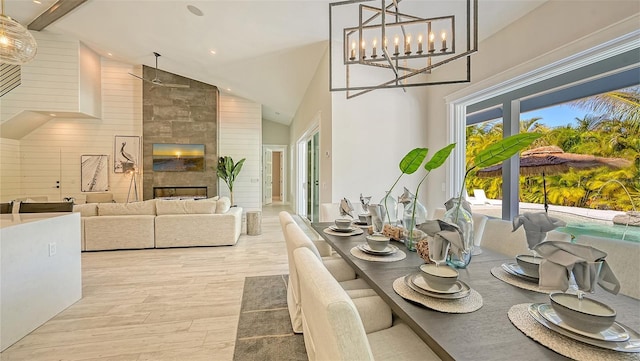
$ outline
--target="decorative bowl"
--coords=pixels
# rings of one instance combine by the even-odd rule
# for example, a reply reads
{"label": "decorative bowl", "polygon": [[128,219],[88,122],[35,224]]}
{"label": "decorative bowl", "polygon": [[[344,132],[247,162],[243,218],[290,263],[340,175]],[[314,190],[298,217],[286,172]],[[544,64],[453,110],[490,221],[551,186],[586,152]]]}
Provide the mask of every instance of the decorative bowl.
{"label": "decorative bowl", "polygon": [[542,257],[535,257],[531,255],[522,254],[516,256],[516,260],[522,271],[528,276],[532,277],[539,278],[539,266],[543,259]]}
{"label": "decorative bowl", "polygon": [[336,227],[339,229],[349,229],[351,226],[351,220],[349,219],[336,219],[335,222]]}
{"label": "decorative bowl", "polygon": [[612,326],[616,317],[616,311],[609,306],[605,304],[586,297],[584,297],[580,300],[577,295],[558,292],[550,294],[551,305],[558,316],[568,325],[579,330],[594,333],[600,332]]}
{"label": "decorative bowl", "polygon": [[367,237],[366,235],[367,243],[372,250],[377,251],[384,251],[388,245],[390,241],[390,238],[382,235],[368,235]]}
{"label": "decorative bowl", "polygon": [[435,264],[424,264],[420,266],[421,272],[422,270],[422,275],[428,285],[436,290],[445,291],[449,289],[457,282],[458,276],[458,271],[447,265],[442,265],[438,266]]}

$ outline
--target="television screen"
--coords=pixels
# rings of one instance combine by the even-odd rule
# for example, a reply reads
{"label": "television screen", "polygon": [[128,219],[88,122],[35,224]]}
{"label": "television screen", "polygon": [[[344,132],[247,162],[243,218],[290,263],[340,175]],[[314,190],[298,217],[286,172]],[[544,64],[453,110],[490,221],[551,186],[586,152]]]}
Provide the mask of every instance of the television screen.
{"label": "television screen", "polygon": [[177,172],[184,171],[204,171],[205,167],[204,160],[204,144],[153,144],[153,149],[152,153],[153,159],[153,171],[173,171]]}

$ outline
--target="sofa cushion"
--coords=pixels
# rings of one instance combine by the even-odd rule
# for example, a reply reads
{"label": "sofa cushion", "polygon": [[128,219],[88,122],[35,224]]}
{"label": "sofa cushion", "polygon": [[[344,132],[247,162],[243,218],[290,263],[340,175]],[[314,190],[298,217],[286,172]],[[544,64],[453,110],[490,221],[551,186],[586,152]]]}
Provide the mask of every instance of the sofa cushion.
{"label": "sofa cushion", "polygon": [[220,214],[228,212],[231,206],[230,198],[222,196],[224,197],[220,197],[217,201],[216,209],[216,213]]}
{"label": "sofa cushion", "polygon": [[144,202],[124,203],[102,203],[98,204],[98,214],[101,216],[128,215],[156,215],[155,201],[142,201]]}
{"label": "sofa cushion", "polygon": [[156,203],[156,209],[157,215],[187,214],[213,214],[216,209],[216,202],[204,200],[203,201],[187,200],[158,200]]}
{"label": "sofa cushion", "polygon": [[98,212],[97,203],[87,203],[85,204],[77,204],[73,206],[73,212],[77,212],[81,214],[81,217],[85,217],[98,216]]}

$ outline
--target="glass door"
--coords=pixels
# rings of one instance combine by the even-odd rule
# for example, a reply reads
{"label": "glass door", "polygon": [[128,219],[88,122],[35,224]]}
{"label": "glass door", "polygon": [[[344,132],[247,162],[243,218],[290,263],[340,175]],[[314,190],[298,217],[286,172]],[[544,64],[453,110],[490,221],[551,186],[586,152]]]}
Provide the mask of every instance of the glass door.
{"label": "glass door", "polygon": [[299,186],[297,194],[298,196],[298,204],[297,211],[300,216],[312,222],[319,222],[319,163],[320,159],[319,154],[320,150],[319,139],[319,132],[314,130],[300,140],[298,144],[298,182]]}

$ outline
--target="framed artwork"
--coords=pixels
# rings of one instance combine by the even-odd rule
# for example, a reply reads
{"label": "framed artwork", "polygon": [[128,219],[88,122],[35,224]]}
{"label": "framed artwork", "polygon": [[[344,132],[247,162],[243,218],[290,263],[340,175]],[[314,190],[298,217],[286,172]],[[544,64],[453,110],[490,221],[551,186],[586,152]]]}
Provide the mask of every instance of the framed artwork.
{"label": "framed artwork", "polygon": [[157,172],[205,171],[205,144],[153,144],[152,157],[153,155],[153,171]]}
{"label": "framed artwork", "polygon": [[108,190],[108,155],[81,155],[81,192],[103,192]]}
{"label": "framed artwork", "polygon": [[133,170],[139,165],[140,149],[140,136],[115,136],[114,151],[114,173],[125,173]]}

